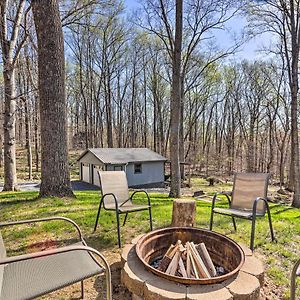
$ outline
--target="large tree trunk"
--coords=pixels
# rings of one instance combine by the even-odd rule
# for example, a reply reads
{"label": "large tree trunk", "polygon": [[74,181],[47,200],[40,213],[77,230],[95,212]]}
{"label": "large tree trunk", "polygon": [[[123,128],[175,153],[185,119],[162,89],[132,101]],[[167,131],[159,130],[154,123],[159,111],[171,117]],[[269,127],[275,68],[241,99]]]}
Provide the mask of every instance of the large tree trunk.
{"label": "large tree trunk", "polygon": [[176,0],[176,22],[175,41],[173,59],[173,65],[172,84],[171,107],[170,146],[171,170],[171,180],[170,197],[181,197],[181,192],[180,190],[181,186],[180,170],[179,153],[179,135],[180,123],[181,119],[180,117],[181,95],[181,59],[182,37],[182,24],[183,2],[182,0]]}
{"label": "large tree trunk", "polygon": [[38,42],[39,87],[40,103],[41,139],[41,157],[42,161],[41,170],[41,180],[40,197],[49,196],[74,196],[70,184],[70,178],[68,162],[67,131],[67,117],[65,91],[65,71],[64,48],[64,42],[58,4],[58,0],[32,0],[32,6]]}

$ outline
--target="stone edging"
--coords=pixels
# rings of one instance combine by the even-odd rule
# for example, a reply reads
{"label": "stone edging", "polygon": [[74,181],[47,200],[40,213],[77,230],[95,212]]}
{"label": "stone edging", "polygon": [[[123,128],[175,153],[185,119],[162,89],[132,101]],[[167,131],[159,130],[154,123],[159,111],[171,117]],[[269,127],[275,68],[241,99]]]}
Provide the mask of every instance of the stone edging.
{"label": "stone edging", "polygon": [[264,281],[264,266],[260,260],[253,256],[251,250],[244,245],[240,244],[245,253],[245,262],[237,276],[219,284],[207,285],[193,285],[187,286],[170,281],[159,277],[146,270],[135,253],[135,245],[139,237],[137,237],[129,244],[125,245],[122,252],[122,262],[123,266],[121,273],[121,281],[132,294],[132,299],[137,300],[209,300],[255,300],[259,299],[260,289]]}

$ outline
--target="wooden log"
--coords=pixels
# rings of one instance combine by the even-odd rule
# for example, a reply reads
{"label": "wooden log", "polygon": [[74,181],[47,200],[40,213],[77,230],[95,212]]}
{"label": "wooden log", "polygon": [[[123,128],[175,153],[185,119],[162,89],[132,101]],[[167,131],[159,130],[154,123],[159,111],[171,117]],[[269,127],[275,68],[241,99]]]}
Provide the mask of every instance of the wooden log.
{"label": "wooden log", "polygon": [[173,257],[171,262],[168,267],[165,273],[171,275],[175,275],[175,273],[178,267],[178,264],[180,256],[180,251],[177,251]]}
{"label": "wooden log", "polygon": [[187,275],[186,270],[182,259],[180,256],[179,261],[179,265],[178,263],[180,272],[182,275],[182,277],[187,278]]}
{"label": "wooden log", "polygon": [[187,277],[190,278],[191,278],[191,265],[190,252],[189,245],[187,242],[186,247],[186,263]]}
{"label": "wooden log", "polygon": [[197,251],[193,242],[190,243],[191,252],[195,261],[195,263],[197,267],[198,274],[203,278],[211,278],[211,276],[205,265]]}
{"label": "wooden log", "polygon": [[199,279],[200,278],[198,272],[194,258],[193,254],[192,256],[192,251],[190,251],[190,256],[191,266],[192,272],[195,276],[196,279]]}
{"label": "wooden log", "polygon": [[158,267],[156,268],[160,271],[165,272],[167,269],[172,259],[173,255],[171,256],[172,251],[175,247],[175,245],[171,244],[171,245],[168,249],[161,261],[160,260]]}
{"label": "wooden log", "polygon": [[207,269],[212,277],[216,276],[217,274],[215,267],[210,256],[204,243],[200,243],[200,244],[196,246],[196,248],[199,254],[207,268]]}
{"label": "wooden log", "polygon": [[170,246],[165,254],[165,256],[170,256],[170,254],[175,247],[175,245],[171,244],[171,246]]}
{"label": "wooden log", "polygon": [[192,227],[195,225],[196,205],[196,201],[191,199],[174,199],[173,204],[172,222],[171,226],[176,227]]}

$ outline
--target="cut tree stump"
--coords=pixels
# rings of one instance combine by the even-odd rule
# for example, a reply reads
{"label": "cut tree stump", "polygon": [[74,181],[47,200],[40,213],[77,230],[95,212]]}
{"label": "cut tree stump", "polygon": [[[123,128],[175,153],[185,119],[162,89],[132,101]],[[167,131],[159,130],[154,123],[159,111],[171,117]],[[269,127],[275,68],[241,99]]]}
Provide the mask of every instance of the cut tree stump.
{"label": "cut tree stump", "polygon": [[196,201],[191,199],[174,199],[173,204],[172,222],[171,226],[176,227],[192,227],[195,225],[196,205]]}

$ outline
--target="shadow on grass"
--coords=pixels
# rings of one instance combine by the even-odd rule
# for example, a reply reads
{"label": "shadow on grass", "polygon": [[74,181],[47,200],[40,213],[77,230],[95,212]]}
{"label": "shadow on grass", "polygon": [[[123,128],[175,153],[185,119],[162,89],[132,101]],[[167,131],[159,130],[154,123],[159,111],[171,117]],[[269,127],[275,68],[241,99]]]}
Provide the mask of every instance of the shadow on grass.
{"label": "shadow on grass", "polygon": [[5,207],[20,204],[26,204],[33,203],[42,199],[37,196],[36,197],[30,198],[18,199],[2,201],[0,198],[0,207]]}

